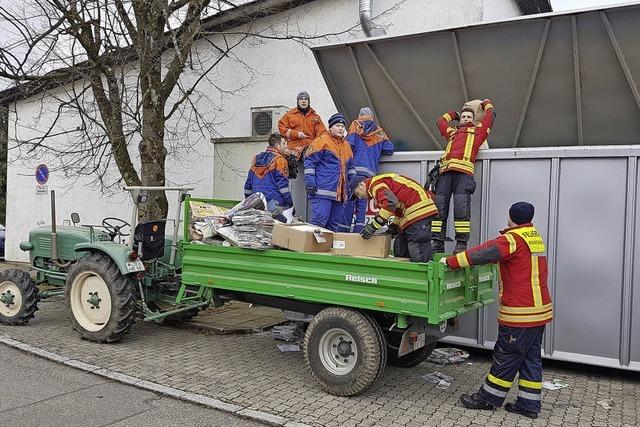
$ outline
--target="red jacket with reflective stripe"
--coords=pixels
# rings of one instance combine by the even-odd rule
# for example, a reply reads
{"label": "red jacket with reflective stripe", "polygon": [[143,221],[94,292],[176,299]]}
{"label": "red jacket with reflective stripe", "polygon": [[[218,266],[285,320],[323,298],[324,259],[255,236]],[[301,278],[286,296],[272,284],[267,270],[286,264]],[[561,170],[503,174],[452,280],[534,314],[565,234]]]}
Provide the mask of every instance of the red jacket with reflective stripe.
{"label": "red jacket with reflective stripe", "polygon": [[498,322],[503,325],[515,327],[530,327],[543,325],[551,321],[553,317],[553,312],[551,299],[547,285],[547,257],[538,252],[532,252],[531,248],[526,239],[532,236],[541,242],[540,236],[531,224],[524,224],[501,231],[500,237],[447,258],[447,264],[453,269],[474,265],[493,263],[499,263],[500,281],[500,307],[498,315]]}
{"label": "red jacket with reflective stripe", "polygon": [[450,111],[441,116],[437,121],[437,125],[441,134],[448,142],[446,149],[440,160],[440,173],[444,173],[450,171],[455,171],[473,175],[474,171],[474,164],[480,147],[488,137],[494,119],[493,106],[490,101],[484,104],[485,115],[477,126],[472,123],[462,126],[451,126],[450,122],[458,119],[458,113],[454,111]]}
{"label": "red jacket with reflective stripe", "polygon": [[[311,144],[312,140],[321,135],[326,129],[320,117],[312,107],[304,114],[297,108],[292,108],[278,122],[279,133],[288,141],[288,149],[299,158],[301,153],[304,148]],[[298,138],[299,131],[304,133],[310,138],[302,139]]]}
{"label": "red jacket with reflective stripe", "polygon": [[386,173],[364,180],[369,197],[375,199],[377,205],[380,209],[378,215],[386,221],[393,215],[395,216],[394,223],[398,223],[402,230],[419,220],[437,215],[438,211],[433,201],[421,185],[413,179],[394,173]]}

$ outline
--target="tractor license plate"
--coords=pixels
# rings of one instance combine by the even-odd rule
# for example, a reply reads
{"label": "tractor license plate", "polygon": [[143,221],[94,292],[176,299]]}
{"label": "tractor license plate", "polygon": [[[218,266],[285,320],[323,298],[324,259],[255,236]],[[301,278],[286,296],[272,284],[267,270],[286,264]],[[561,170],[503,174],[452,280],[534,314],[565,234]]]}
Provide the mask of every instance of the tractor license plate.
{"label": "tractor license plate", "polygon": [[137,260],[129,262],[127,262],[127,267],[128,271],[133,272],[140,271],[144,271],[145,269],[143,262],[139,259],[137,259]]}

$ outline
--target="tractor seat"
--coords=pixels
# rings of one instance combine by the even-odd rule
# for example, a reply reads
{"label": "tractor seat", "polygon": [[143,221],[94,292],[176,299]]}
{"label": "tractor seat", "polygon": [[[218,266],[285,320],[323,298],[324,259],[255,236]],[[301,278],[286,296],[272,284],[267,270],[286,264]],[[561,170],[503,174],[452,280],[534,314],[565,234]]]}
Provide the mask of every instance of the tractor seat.
{"label": "tractor seat", "polygon": [[135,228],[134,237],[134,246],[141,260],[145,261],[158,258],[164,256],[165,236],[165,230],[166,220],[160,221],[151,221],[138,223]]}

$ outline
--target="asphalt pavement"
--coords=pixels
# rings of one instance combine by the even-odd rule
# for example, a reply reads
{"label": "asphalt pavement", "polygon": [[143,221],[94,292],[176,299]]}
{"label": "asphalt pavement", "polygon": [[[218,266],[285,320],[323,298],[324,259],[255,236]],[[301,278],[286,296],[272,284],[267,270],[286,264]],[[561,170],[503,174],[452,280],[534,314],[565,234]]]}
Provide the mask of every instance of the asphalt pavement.
{"label": "asphalt pavement", "polygon": [[210,426],[263,426],[255,422],[221,412],[160,395],[116,382],[0,345],[0,425],[9,426],[137,426],[182,426],[187,425]]}

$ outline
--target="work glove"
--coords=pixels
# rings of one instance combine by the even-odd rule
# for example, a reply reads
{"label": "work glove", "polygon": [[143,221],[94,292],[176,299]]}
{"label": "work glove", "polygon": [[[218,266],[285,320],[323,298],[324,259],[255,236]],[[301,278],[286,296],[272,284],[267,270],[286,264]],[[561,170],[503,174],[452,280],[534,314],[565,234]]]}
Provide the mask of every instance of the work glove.
{"label": "work glove", "polygon": [[364,229],[360,233],[361,237],[366,240],[370,239],[374,234],[378,230],[385,225],[386,221],[380,217],[376,216],[365,225]]}
{"label": "work glove", "polygon": [[317,192],[317,187],[313,186],[308,186],[306,187],[306,191],[308,195],[309,196],[314,196]]}
{"label": "work glove", "polygon": [[448,266],[447,259],[446,257],[441,257],[443,258],[440,258],[439,262],[445,266],[449,267]]}
{"label": "work glove", "polygon": [[400,231],[400,227],[399,224],[395,223],[391,223],[388,227],[388,231],[391,236],[391,237],[395,237]]}

